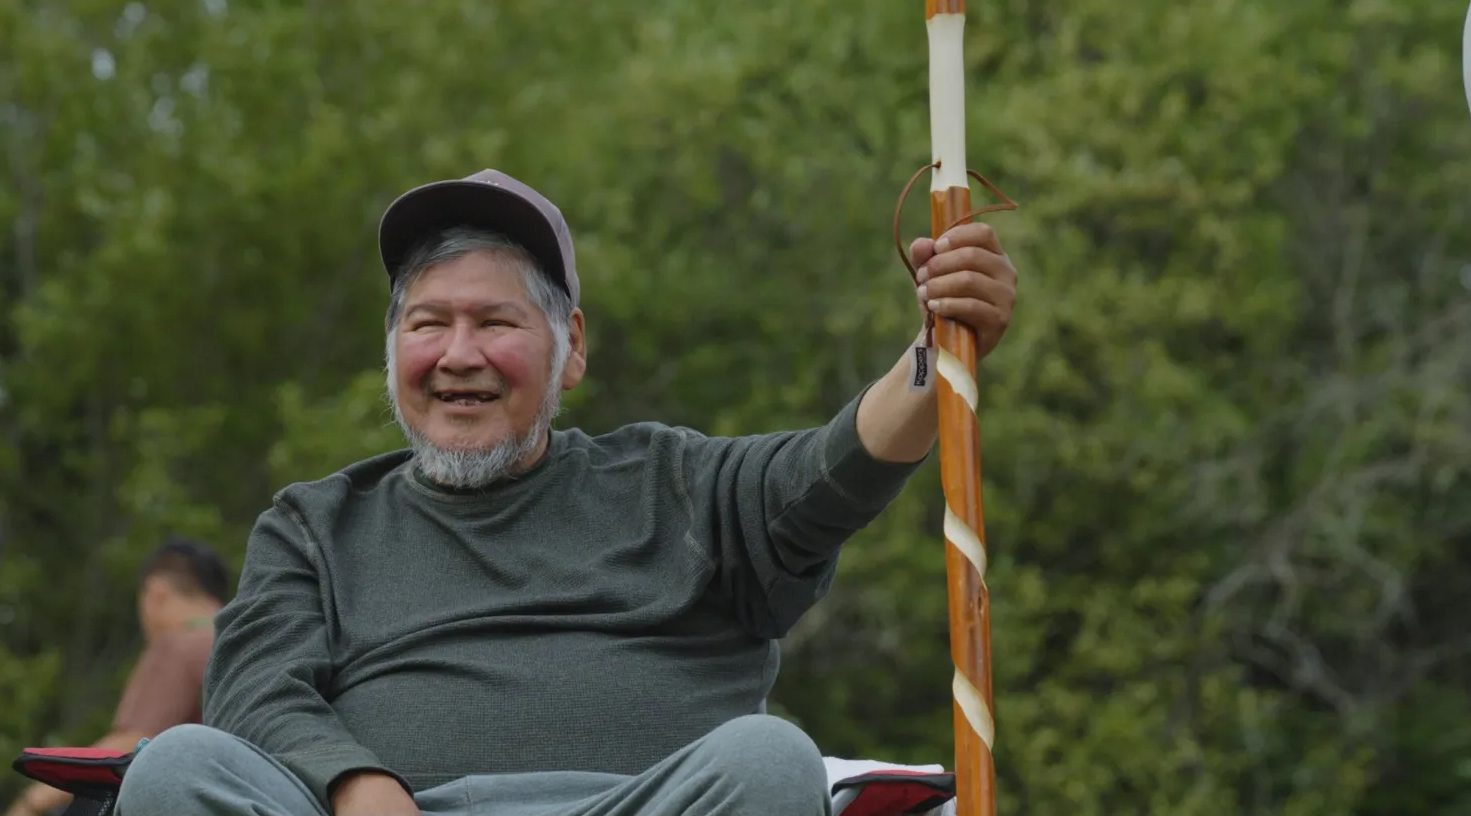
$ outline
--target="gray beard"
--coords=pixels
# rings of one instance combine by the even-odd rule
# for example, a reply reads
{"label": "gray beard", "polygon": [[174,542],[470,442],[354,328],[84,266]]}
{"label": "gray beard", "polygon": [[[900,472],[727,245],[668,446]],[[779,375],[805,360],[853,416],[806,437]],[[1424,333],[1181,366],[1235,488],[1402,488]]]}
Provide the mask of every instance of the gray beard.
{"label": "gray beard", "polygon": [[407,439],[419,468],[427,478],[438,484],[457,489],[481,489],[498,481],[519,475],[522,463],[549,434],[552,423],[560,408],[560,389],[556,387],[557,378],[552,378],[547,396],[533,422],[532,428],[524,435],[511,437],[488,447],[466,448],[446,448],[435,445],[423,434],[409,425],[400,412],[397,399],[391,395],[395,420]]}

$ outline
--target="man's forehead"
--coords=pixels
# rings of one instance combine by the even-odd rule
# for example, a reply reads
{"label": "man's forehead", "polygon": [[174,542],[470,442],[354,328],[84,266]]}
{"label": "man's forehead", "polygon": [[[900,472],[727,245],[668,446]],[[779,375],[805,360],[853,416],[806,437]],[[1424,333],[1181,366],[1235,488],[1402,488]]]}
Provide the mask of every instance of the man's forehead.
{"label": "man's forehead", "polygon": [[409,297],[406,303],[406,313],[418,311],[432,311],[436,312],[459,311],[478,313],[511,312],[524,314],[528,311],[525,303],[519,299],[489,298],[463,293],[441,293],[437,296]]}
{"label": "man's forehead", "polygon": [[501,298],[525,295],[525,283],[521,272],[512,261],[501,254],[488,251],[476,251],[429,267],[414,277],[408,287],[406,296],[445,297],[446,293],[475,292],[494,292]]}

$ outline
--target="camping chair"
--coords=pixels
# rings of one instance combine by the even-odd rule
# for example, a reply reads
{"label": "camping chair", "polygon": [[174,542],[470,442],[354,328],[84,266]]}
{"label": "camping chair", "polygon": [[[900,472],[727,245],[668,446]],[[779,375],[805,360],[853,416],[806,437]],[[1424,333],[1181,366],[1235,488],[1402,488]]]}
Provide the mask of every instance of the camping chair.
{"label": "camping chair", "polygon": [[112,816],[123,775],[133,756],[133,752],[91,748],[26,748],[13,763],[13,768],[22,775],[73,795],[73,799],[61,816]]}
{"label": "camping chair", "polygon": [[[904,816],[909,815],[940,816],[954,813],[955,780],[953,774],[945,772],[938,766],[908,766],[872,761],[825,758],[834,816]],[[93,748],[27,748],[13,763],[14,769],[24,776],[70,793],[75,797],[62,816],[113,816],[120,784],[135,753]]]}

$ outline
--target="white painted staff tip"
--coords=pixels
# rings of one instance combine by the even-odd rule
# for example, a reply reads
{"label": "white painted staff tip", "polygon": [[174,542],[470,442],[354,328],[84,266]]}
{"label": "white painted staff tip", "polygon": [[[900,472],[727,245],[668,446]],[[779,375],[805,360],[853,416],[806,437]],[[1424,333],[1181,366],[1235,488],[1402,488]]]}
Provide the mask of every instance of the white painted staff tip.
{"label": "white painted staff tip", "polygon": [[929,43],[929,75],[931,135],[933,159],[940,162],[940,166],[932,175],[931,192],[941,191],[953,187],[968,187],[965,136],[965,74],[963,54],[965,17],[961,14],[946,13],[933,16],[926,21]]}

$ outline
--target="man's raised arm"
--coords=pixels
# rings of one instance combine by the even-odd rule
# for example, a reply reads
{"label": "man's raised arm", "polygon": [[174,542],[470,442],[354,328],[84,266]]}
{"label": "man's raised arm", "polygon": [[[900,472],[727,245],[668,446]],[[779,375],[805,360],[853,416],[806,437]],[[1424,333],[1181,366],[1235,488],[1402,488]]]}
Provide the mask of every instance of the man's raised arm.
{"label": "man's raised arm", "polygon": [[857,417],[872,388],[845,405],[828,424],[807,430],[728,438],[684,432],[678,459],[690,512],[690,536],[717,561],[716,593],[729,601],[748,632],[763,638],[781,638],[829,587],[840,546],[879,515],[898,493],[920,462],[886,462],[872,455],[860,440]]}
{"label": "man's raised arm", "polygon": [[260,516],[252,532],[238,592],[216,619],[217,639],[205,680],[204,723],[237,736],[275,757],[305,784],[330,813],[336,784],[365,773],[375,778],[394,779],[407,795],[412,788],[351,736],[319,691],[328,684],[332,668],[318,577],[320,558],[314,541],[289,504],[279,498],[275,507]]}
{"label": "man's raised arm", "polygon": [[[781,638],[829,587],[840,545],[874,519],[897,495],[910,475],[931,451],[938,434],[937,402],[933,386],[926,391],[911,391],[908,354],[823,426],[805,431],[726,439],[685,434],[679,465],[691,511],[691,534],[717,556],[720,566],[718,589],[731,600],[747,629],[762,637]],[[919,239],[910,246],[919,281],[916,294],[922,310],[968,325],[977,333],[979,359],[995,349],[1010,322],[1016,298],[1016,273],[990,226],[974,222],[953,228],[938,240]]]}

